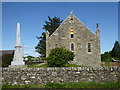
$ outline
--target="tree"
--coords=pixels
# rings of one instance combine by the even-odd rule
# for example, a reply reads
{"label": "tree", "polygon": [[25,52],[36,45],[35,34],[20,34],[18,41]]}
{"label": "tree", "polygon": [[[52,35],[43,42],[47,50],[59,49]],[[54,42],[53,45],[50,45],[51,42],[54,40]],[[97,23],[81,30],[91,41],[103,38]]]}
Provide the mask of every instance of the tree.
{"label": "tree", "polygon": [[39,40],[39,42],[35,48],[36,50],[35,51],[39,53],[39,55],[40,53],[42,57],[46,57],[46,36],[44,31],[42,34],[42,36],[36,38],[40,39]]}
{"label": "tree", "polygon": [[112,50],[108,52],[106,52],[103,54],[101,54],[101,60],[104,61],[108,61],[108,62],[112,61],[112,58],[119,60],[120,60],[120,43],[117,41],[115,41],[114,46]]}
{"label": "tree", "polygon": [[60,17],[58,17],[54,16],[54,18],[50,18],[48,15],[48,20],[50,21],[45,21],[45,24],[47,24],[43,26],[43,30],[44,29],[50,33],[50,35],[59,27],[63,20],[60,20]]}
{"label": "tree", "polygon": [[29,61],[30,60],[35,57],[32,56],[28,56],[26,57]]}
{"label": "tree", "polygon": [[49,67],[65,67],[66,64],[68,64],[68,62],[73,60],[75,56],[74,53],[68,50],[61,48],[54,48],[56,49],[52,49],[49,55],[50,56],[46,58],[47,62]]}
{"label": "tree", "polygon": [[[45,26],[44,24],[43,29],[46,29],[44,30],[49,31],[50,35],[57,29],[62,22],[62,19],[61,21],[59,17],[50,18],[48,15],[48,20],[50,21],[45,21]],[[39,42],[35,48],[36,50],[35,51],[39,53],[40,55],[41,53],[41,57],[46,57],[46,35],[44,31],[40,37],[38,37],[36,38],[40,41]]]}
{"label": "tree", "polygon": [[111,62],[112,60],[112,58],[111,51],[107,52],[103,53],[105,54],[101,54],[101,61]]}
{"label": "tree", "polygon": [[2,57],[2,67],[8,67],[11,63],[11,62],[13,59],[14,53],[13,55],[14,51],[12,54],[3,54]]}
{"label": "tree", "polygon": [[116,41],[113,48],[111,53],[112,57],[120,58],[120,43],[117,41]]}

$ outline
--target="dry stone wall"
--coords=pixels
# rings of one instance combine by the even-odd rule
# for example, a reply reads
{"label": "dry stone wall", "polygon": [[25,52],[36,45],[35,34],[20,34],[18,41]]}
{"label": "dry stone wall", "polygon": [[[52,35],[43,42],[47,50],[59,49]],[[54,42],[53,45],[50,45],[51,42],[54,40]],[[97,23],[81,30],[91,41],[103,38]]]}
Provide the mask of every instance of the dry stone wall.
{"label": "dry stone wall", "polygon": [[2,83],[5,84],[18,84],[22,85],[27,84],[42,84],[46,83],[50,81],[51,82],[56,82],[60,83],[69,82],[75,82],[84,81],[91,82],[89,81],[101,82],[114,81],[112,80],[118,81],[120,78],[120,69],[119,67],[105,68],[101,67],[103,68],[95,68],[79,67],[64,67],[60,68],[54,67],[56,68],[52,68],[46,67],[48,68],[2,68]]}

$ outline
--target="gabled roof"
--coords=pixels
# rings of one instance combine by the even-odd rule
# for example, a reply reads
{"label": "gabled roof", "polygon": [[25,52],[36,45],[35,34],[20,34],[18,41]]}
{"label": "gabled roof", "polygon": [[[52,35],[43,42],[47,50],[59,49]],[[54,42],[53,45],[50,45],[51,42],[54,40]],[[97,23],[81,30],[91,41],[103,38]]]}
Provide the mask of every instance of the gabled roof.
{"label": "gabled roof", "polygon": [[94,35],[95,35],[85,24],[81,21],[71,12],[70,15],[65,19],[72,17],[76,18],[80,23],[84,26]]}
{"label": "gabled roof", "polygon": [[83,23],[71,12],[70,14],[61,24],[50,36],[50,37],[54,35],[55,31],[56,33],[57,31],[66,21],[67,20],[71,18],[73,18],[79,21],[79,23],[80,23],[84,26],[95,36],[95,34],[85,25]]}

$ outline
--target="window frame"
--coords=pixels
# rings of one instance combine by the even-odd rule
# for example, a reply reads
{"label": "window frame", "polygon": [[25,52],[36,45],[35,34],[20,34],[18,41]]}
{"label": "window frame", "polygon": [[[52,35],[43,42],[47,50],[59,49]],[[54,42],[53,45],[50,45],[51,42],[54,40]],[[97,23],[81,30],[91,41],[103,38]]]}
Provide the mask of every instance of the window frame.
{"label": "window frame", "polygon": [[72,28],[70,28],[70,38],[73,39],[74,37],[74,29]]}
{"label": "window frame", "polygon": [[73,42],[72,44],[71,42],[70,47],[70,49],[73,53],[75,49],[74,47],[75,47]]}
{"label": "window frame", "polygon": [[70,37],[73,38],[74,38],[74,34],[70,34]]}
{"label": "window frame", "polygon": [[87,50],[88,54],[91,54],[92,50],[91,49],[91,43],[89,43],[91,42],[87,43]]}

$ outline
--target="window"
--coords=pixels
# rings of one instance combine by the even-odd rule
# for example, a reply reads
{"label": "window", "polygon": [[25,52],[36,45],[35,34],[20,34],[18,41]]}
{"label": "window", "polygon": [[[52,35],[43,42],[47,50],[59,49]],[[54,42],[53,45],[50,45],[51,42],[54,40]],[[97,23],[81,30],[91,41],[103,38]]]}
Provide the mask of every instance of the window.
{"label": "window", "polygon": [[74,34],[71,34],[71,38],[74,38]]}
{"label": "window", "polygon": [[69,19],[72,21],[73,19],[74,18]]}
{"label": "window", "polygon": [[91,45],[92,44],[88,43],[88,52],[91,52]]}
{"label": "window", "polygon": [[70,30],[70,37],[73,38],[74,38],[74,31],[72,27]]}
{"label": "window", "polygon": [[72,19],[71,17],[69,20],[70,23],[73,23],[74,21],[73,17]]}
{"label": "window", "polygon": [[58,44],[55,44],[55,48],[58,48]]}
{"label": "window", "polygon": [[74,44],[72,42],[71,47],[71,51],[74,51]]}

